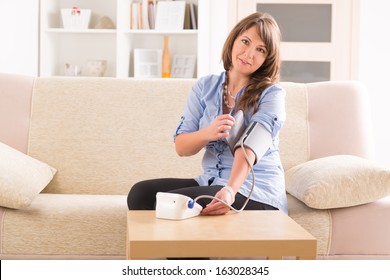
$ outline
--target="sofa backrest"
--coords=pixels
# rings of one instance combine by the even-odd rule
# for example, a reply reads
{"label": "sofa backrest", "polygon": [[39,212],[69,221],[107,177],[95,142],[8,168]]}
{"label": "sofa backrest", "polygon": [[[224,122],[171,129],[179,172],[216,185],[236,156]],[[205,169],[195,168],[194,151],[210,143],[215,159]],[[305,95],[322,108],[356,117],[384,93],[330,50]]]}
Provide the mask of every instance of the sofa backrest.
{"label": "sofa backrest", "polygon": [[310,158],[309,132],[308,111],[308,98],[307,89],[305,84],[291,83],[283,83],[282,85],[286,92],[286,121],[280,133],[280,141],[279,146],[282,163],[285,170],[300,163],[305,162]]}
{"label": "sofa backrest", "polygon": [[34,88],[32,119],[30,131],[29,154],[46,162],[58,170],[56,175],[44,192],[53,193],[127,194],[131,186],[138,181],[157,177],[192,177],[201,171],[200,155],[188,158],[178,157],[175,152],[173,140],[173,133],[183,111],[186,97],[194,82],[194,79],[177,81],[173,79],[159,80],[147,80],[104,78],[52,78],[38,78]]}
{"label": "sofa backrest", "polygon": [[[50,77],[36,79],[33,88],[33,103],[29,139],[29,154],[57,168],[57,174],[44,192],[57,193],[126,194],[134,183],[140,180],[161,177],[193,177],[201,172],[201,154],[193,157],[178,157],[174,151],[173,136],[174,130],[179,121],[189,92],[195,80],[173,79],[139,80],[135,79]],[[286,170],[297,164],[316,158],[338,154],[350,154],[372,159],[374,154],[371,113],[368,93],[362,83],[349,81],[347,82],[325,82],[308,84],[290,83],[281,83],[287,92],[286,99],[287,120],[280,134],[280,149],[283,166]],[[24,109],[22,114],[9,109],[19,106],[19,99],[30,100],[31,93],[21,94],[22,91],[31,91],[32,79],[27,79],[27,87],[17,90],[16,97],[7,101],[8,113],[0,112],[0,122],[1,126],[0,141],[6,142],[12,133],[10,124],[20,131],[19,136],[23,143],[23,135],[28,135],[28,118]],[[3,81],[0,85],[0,101],[6,100],[4,86]],[[11,120],[12,114],[25,115]],[[0,76],[0,80],[6,76]]]}

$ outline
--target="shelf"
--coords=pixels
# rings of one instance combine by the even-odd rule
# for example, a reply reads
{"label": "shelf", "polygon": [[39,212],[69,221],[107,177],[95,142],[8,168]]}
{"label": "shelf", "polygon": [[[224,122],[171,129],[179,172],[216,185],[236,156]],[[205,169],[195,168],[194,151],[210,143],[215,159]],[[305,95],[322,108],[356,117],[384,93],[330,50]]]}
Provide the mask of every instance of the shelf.
{"label": "shelf", "polygon": [[[41,0],[40,11],[40,54],[39,76],[55,76],[64,74],[64,68],[66,64],[83,68],[88,60],[107,60],[107,69],[105,76],[109,77],[126,78],[134,76],[134,49],[163,49],[163,36],[168,35],[171,58],[175,55],[193,55],[199,58],[199,39],[202,35],[204,39],[207,34],[202,34],[203,30],[198,23],[198,29],[167,30],[143,29],[129,29],[131,4],[134,0],[116,0],[112,1],[96,0],[77,0],[71,6],[67,0]],[[68,8],[74,6],[92,11],[88,29],[64,29],[60,11],[64,8]],[[109,17],[115,25],[116,29],[93,29],[102,17]],[[188,4],[193,1],[198,7],[198,18],[208,7],[204,0],[186,0]],[[204,62],[197,59],[195,69],[194,78],[201,76],[199,70],[204,68]]]}
{"label": "shelf", "polygon": [[198,30],[175,30],[171,31],[157,30],[125,30],[127,31],[122,31],[126,34],[146,35],[196,35],[198,34]]}
{"label": "shelf", "polygon": [[47,28],[45,31],[49,33],[76,33],[95,34],[116,34],[117,32],[117,30],[111,29],[73,29],[55,28]]}

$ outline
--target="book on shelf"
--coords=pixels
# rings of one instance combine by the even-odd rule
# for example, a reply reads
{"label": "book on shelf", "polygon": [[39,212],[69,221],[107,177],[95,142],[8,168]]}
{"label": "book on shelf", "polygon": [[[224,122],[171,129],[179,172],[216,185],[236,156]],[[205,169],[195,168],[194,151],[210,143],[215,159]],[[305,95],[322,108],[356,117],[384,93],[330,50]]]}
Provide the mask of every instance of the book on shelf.
{"label": "book on shelf", "polygon": [[139,14],[139,9],[138,7],[139,3],[137,2],[131,2],[130,5],[130,29],[139,29],[139,18],[138,20]]}
{"label": "book on shelf", "polygon": [[146,29],[167,30],[171,31],[187,29],[197,29],[197,7],[194,1],[153,0],[130,0],[130,29]]}
{"label": "book on shelf", "polygon": [[130,2],[130,29],[152,29],[150,28],[149,17],[149,6],[154,4],[155,0],[134,0]]}
{"label": "book on shelf", "polygon": [[190,16],[191,22],[190,20],[191,25],[191,29],[196,29],[198,28],[197,23],[197,5],[192,1],[191,0],[190,7]]}
{"label": "book on shelf", "polygon": [[191,25],[190,10],[190,3],[186,3],[185,11],[184,24],[184,29],[191,29]]}
{"label": "book on shelf", "polygon": [[142,0],[141,6],[142,18],[142,29],[150,29],[149,23],[148,12],[148,5],[150,1],[148,0]]}
{"label": "book on shelf", "polygon": [[156,5],[156,0],[149,0],[148,3],[148,20],[150,29],[155,29],[155,23]]}
{"label": "book on shelf", "polygon": [[137,6],[138,12],[137,10],[138,16],[138,29],[142,29],[144,28],[143,25],[143,17],[142,8],[142,4],[140,1]]}

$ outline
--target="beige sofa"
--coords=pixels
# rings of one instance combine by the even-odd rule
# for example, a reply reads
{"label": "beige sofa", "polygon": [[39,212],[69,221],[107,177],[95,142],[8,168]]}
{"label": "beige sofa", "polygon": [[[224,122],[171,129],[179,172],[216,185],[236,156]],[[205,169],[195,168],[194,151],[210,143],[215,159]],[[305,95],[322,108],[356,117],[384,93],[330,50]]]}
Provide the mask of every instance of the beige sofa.
{"label": "beige sofa", "polygon": [[[175,128],[180,118],[188,92],[195,81],[168,79],[147,80],[102,78],[69,78],[61,77],[37,78],[0,73],[0,141],[56,169],[53,179],[28,205],[19,209],[0,207],[0,259],[125,259],[126,213],[126,196],[132,184],[140,180],[159,177],[192,177],[199,173],[201,155],[189,158],[181,158],[175,154],[172,137]],[[356,82],[325,82],[308,84],[282,83],[286,91],[287,121],[281,133],[281,155],[286,174],[295,167],[318,158],[347,154],[367,158],[374,156],[368,95],[363,86]],[[390,197],[382,194],[372,202],[350,207],[338,207],[330,209],[316,209],[305,204],[305,196],[298,200],[301,190],[295,196],[289,195],[289,215],[318,239],[318,259],[375,259],[390,258]],[[289,182],[290,192],[294,187],[294,182]]]}

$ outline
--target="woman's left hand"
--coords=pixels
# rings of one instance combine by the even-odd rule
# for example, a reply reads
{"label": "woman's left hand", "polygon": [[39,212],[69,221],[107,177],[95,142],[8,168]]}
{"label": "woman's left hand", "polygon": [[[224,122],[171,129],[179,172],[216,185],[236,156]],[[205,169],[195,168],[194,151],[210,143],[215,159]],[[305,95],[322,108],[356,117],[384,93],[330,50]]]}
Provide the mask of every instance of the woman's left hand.
{"label": "woman's left hand", "polygon": [[[214,199],[202,210],[201,215],[222,215],[227,213],[231,210],[228,206],[221,202],[215,199]],[[215,197],[220,199],[220,200],[224,201],[229,205],[233,204],[234,200],[234,197],[230,191],[225,188],[232,188],[230,187],[225,187],[220,190],[220,191],[216,193]]]}

